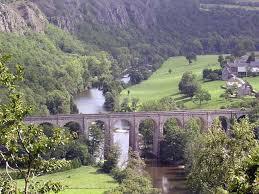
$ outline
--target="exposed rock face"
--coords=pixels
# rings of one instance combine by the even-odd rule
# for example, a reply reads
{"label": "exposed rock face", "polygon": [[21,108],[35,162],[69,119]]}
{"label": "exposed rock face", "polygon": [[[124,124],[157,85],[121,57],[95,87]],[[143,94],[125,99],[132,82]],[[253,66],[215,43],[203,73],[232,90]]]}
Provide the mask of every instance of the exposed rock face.
{"label": "exposed rock face", "polygon": [[33,2],[39,6],[41,10],[45,13],[49,21],[54,24],[64,29],[71,31],[76,31],[79,24],[83,22],[95,23],[102,24],[106,24],[110,26],[124,27],[133,24],[142,29],[146,29],[156,23],[156,18],[154,12],[154,10],[158,4],[159,0],[33,0]]}
{"label": "exposed rock face", "polygon": [[[117,28],[134,27],[144,30],[149,29],[158,25],[161,19],[161,16],[166,15],[165,18],[172,10],[171,5],[178,4],[170,2],[173,0],[35,0],[21,1],[19,0],[14,3],[6,4],[0,3],[0,30],[10,32],[22,32],[29,28],[38,32],[44,30],[44,24],[48,21],[61,28],[73,32],[77,32],[80,26],[90,24],[96,24],[100,26],[108,25],[109,27],[113,26]],[[186,6],[195,0],[181,0],[183,1],[187,1]],[[168,18],[165,19],[168,23]]]}
{"label": "exposed rock face", "polygon": [[15,2],[17,3],[6,4],[0,3],[0,31],[3,32],[10,32],[23,33],[29,30],[33,30],[34,31],[39,32],[43,31],[47,21],[46,17],[42,13],[34,3],[28,2]]}

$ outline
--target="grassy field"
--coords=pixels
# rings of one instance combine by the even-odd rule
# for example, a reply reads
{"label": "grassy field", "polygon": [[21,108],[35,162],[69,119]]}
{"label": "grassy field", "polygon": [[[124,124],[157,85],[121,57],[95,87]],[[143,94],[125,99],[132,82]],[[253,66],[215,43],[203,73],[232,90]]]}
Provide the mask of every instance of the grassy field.
{"label": "grassy field", "polygon": [[[67,187],[69,188],[64,191],[60,193],[62,194],[102,194],[106,191],[117,186],[117,184],[113,178],[108,175],[99,173],[97,169],[92,167],[86,166],[88,167],[83,167],[63,172],[47,175],[39,177],[36,179],[39,180],[46,181],[51,180],[55,181],[60,182],[64,185],[69,186]],[[19,185],[23,184],[23,182],[19,180]]]}
{"label": "grassy field", "polygon": [[[224,81],[203,82],[202,78],[202,73],[203,69],[208,68],[219,68],[219,65],[217,61],[218,55],[205,55],[203,56],[198,56],[196,61],[189,65],[185,57],[176,57],[168,59],[149,79],[139,84],[126,89],[121,94],[121,99],[127,96],[127,91],[130,90],[130,94],[129,97],[134,97],[139,98],[141,102],[156,100],[169,96],[173,97],[178,103],[182,103],[189,109],[212,109],[219,108],[226,105],[232,102],[226,102],[225,98],[220,98],[220,95],[225,91],[220,87],[225,85]],[[194,104],[191,99],[187,98],[183,98],[178,89],[178,84],[184,72],[191,71],[197,75],[199,81],[204,89],[208,90],[212,96],[212,100],[200,106],[198,104]],[[259,89],[259,77],[255,78],[248,78],[248,81],[257,89]],[[172,73],[170,75],[168,71],[170,69],[172,69]]]}

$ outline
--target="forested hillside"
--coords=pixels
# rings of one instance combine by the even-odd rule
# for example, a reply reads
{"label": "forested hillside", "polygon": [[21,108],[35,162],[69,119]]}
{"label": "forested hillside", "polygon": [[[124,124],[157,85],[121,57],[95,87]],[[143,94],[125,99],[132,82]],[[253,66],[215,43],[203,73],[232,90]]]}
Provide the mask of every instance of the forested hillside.
{"label": "forested hillside", "polygon": [[[77,35],[82,41],[96,45],[112,54],[118,61],[123,66],[129,69],[138,70],[144,75],[151,64],[155,70],[164,58],[171,56],[188,54],[194,52],[195,54],[216,53],[228,53],[243,50],[254,50],[258,48],[259,22],[259,16],[256,11],[229,9],[224,8],[207,10],[202,9],[201,4],[205,1],[193,0],[130,0],[101,0],[97,1],[91,0],[73,0],[69,1],[65,0],[33,0],[46,15],[50,22]],[[142,75],[142,80],[146,77]]]}
{"label": "forested hillside", "polygon": [[173,55],[187,52],[184,46],[187,43],[197,47],[193,51],[200,52],[219,52],[233,49],[233,37],[241,37],[256,38],[259,32],[256,28],[258,25],[257,19],[259,16],[254,12],[221,9],[217,10],[207,11],[200,10],[200,2],[196,0],[176,0],[172,1],[164,0],[154,0],[138,1],[122,0],[116,1],[112,0],[106,1],[94,1],[90,0],[84,1],[78,1],[74,0],[70,1],[63,0],[51,1],[33,0],[48,17],[49,21],[60,27],[75,33],[83,40],[97,44],[106,49],[111,50],[111,48],[125,46],[140,53],[144,51],[152,53],[150,47],[157,46],[156,53]]}
{"label": "forested hillside", "polygon": [[137,83],[149,77],[151,73],[159,67],[163,60],[171,56],[192,54],[223,53],[233,53],[239,55],[246,51],[259,50],[259,15],[256,10],[215,8],[211,9],[202,9],[201,3],[210,3],[209,1],[189,0],[69,0],[32,0],[28,1],[16,0],[0,0],[0,45],[1,55],[9,54],[13,56],[9,62],[10,66],[19,63],[25,66],[25,80],[22,89],[26,95],[27,100],[34,106],[37,114],[46,114],[67,113],[77,111],[73,105],[71,96],[83,90],[88,86],[92,84],[101,88],[108,97],[114,109],[116,98],[121,89],[116,80],[124,73],[129,73],[133,84]]}
{"label": "forested hillside", "polygon": [[76,111],[75,107],[73,107],[72,99],[72,95],[82,91],[93,83],[98,84],[100,79],[107,80],[112,80],[112,62],[113,60],[107,53],[93,50],[92,47],[83,45],[81,42],[75,39],[70,35],[51,25],[48,26],[43,33],[35,33],[31,32],[25,35],[20,35],[8,33],[0,33],[0,40],[1,54],[5,55],[11,54],[11,58],[8,61],[10,68],[15,64],[22,64],[25,68],[25,78],[24,83],[21,88],[22,92],[26,95],[27,100],[35,109],[36,113],[41,114],[46,114],[50,113],[54,114],[59,113],[68,113]]}

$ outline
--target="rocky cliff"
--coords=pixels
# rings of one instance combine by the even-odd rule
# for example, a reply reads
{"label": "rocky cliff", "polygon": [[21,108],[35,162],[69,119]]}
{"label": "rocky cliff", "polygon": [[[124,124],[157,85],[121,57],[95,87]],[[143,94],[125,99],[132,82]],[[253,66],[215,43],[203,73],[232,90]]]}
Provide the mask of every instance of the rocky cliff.
{"label": "rocky cliff", "polygon": [[257,40],[259,35],[259,17],[258,12],[242,10],[222,9],[204,10],[200,8],[200,0],[29,0],[25,1],[19,0],[0,0],[0,2],[6,1],[15,1],[15,3],[4,4],[0,3],[0,31],[13,32],[24,32],[29,29],[39,32],[43,30],[47,21],[61,28],[71,32],[81,40],[89,44],[94,45],[102,49],[113,53],[117,53],[113,48],[128,48],[134,52],[138,50],[139,56],[154,55],[154,51],[158,51],[163,57],[166,52],[166,56],[177,55],[193,51],[198,54],[203,53],[228,52],[233,49],[232,38],[239,38],[248,37],[250,41],[257,44]]}
{"label": "rocky cliff", "polygon": [[144,29],[156,23],[156,18],[154,14],[154,10],[157,6],[158,0],[92,0],[34,0],[32,1],[39,6],[41,10],[45,13],[49,20],[49,21],[62,28],[66,29],[70,31],[76,31],[78,26],[83,22],[96,23],[101,24],[114,25],[118,27],[123,27],[127,26],[131,24],[135,24],[139,27]]}
{"label": "rocky cliff", "polygon": [[[23,32],[29,28],[35,31],[42,31],[46,22],[45,16],[48,21],[61,28],[73,32],[77,32],[82,25],[92,25],[105,26],[120,28],[130,27],[137,28],[141,30],[147,30],[151,28],[156,28],[162,20],[171,23],[170,12],[178,12],[179,8],[175,9],[177,6],[178,0],[173,2],[170,0],[29,0],[27,1],[17,0],[12,3],[3,4],[2,2],[8,2],[8,0],[0,0],[0,31],[15,32]],[[193,5],[196,0],[182,0],[182,4],[186,5],[186,11],[189,5]]]}
{"label": "rocky cliff", "polygon": [[1,3],[0,1],[0,31],[3,32],[10,32],[23,33],[29,30],[33,30],[34,31],[39,32],[43,31],[45,26],[47,22],[47,20],[45,16],[41,11],[34,3],[30,2],[26,2],[18,1],[19,2],[9,3]]}

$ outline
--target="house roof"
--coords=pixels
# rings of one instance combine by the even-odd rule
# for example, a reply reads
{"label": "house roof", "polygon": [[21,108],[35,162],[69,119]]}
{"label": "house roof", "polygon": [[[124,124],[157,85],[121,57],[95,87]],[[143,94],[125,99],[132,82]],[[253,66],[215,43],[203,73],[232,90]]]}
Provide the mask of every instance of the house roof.
{"label": "house roof", "polygon": [[229,67],[225,67],[223,70],[223,72],[226,72],[227,70],[227,73],[231,73],[230,68]]}
{"label": "house roof", "polygon": [[248,55],[243,55],[245,56],[241,56],[240,59],[240,60],[245,61],[247,61],[249,57]]}
{"label": "house roof", "polygon": [[234,76],[227,81],[229,82],[238,82],[242,84],[243,84],[247,83],[242,79],[235,76]]}
{"label": "house roof", "polygon": [[244,67],[250,65],[248,63],[237,60],[233,61],[235,62],[228,63],[228,66],[231,67]]}
{"label": "house roof", "polygon": [[251,67],[259,67],[259,60],[255,60],[257,61],[252,61],[250,64]]}
{"label": "house roof", "polygon": [[259,58],[256,58],[255,61],[251,61],[250,63],[247,63],[248,56],[246,55],[242,57],[238,59],[237,59],[233,62],[228,62],[228,63],[223,70],[225,74],[226,73],[230,73],[234,74],[239,73],[245,73],[249,71],[254,72],[259,72]]}
{"label": "house roof", "polygon": [[258,73],[259,71],[259,67],[252,67],[251,70],[251,72]]}
{"label": "house roof", "polygon": [[244,86],[242,85],[246,85],[246,82],[242,79],[235,76],[233,76],[233,77],[229,79],[226,83],[226,84],[228,87],[237,86],[238,88]]}
{"label": "house roof", "polygon": [[259,67],[259,60],[257,59],[256,61],[252,61],[249,63],[248,63],[245,61],[240,60],[236,60],[233,62],[227,64],[228,67]]}
{"label": "house roof", "polygon": [[245,66],[239,66],[238,68],[238,72],[242,73],[243,72],[247,72],[247,67]]}

